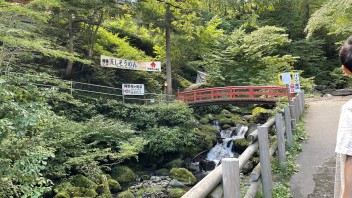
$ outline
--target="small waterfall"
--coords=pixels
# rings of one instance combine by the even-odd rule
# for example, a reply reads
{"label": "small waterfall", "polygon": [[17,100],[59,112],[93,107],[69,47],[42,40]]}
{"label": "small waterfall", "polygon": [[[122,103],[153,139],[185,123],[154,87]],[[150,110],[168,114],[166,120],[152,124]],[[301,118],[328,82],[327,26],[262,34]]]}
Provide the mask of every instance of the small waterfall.
{"label": "small waterfall", "polygon": [[207,160],[213,161],[218,165],[221,159],[234,157],[234,153],[232,150],[233,144],[233,140],[238,139],[244,138],[245,133],[247,132],[248,128],[247,126],[239,125],[235,127],[231,127],[225,130],[221,130],[221,126],[220,128],[218,120],[216,123],[215,121],[213,126],[220,132],[221,137],[221,141],[217,143],[217,145],[211,149],[207,155]]}

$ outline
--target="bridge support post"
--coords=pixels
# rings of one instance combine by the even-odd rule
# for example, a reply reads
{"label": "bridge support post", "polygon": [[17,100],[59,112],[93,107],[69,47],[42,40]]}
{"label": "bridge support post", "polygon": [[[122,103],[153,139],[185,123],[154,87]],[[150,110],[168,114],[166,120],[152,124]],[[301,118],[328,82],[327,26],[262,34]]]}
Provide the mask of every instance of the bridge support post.
{"label": "bridge support post", "polygon": [[272,198],[273,190],[273,183],[272,179],[271,166],[269,150],[268,137],[268,127],[259,126],[257,129],[258,131],[259,148],[260,156],[261,171],[262,179],[262,186],[264,194],[264,198]]}
{"label": "bridge support post", "polygon": [[240,175],[239,160],[235,158],[226,158],[222,160],[223,167],[223,182],[224,194],[224,198],[241,198],[240,187]]}
{"label": "bridge support post", "polygon": [[282,122],[282,116],[279,112],[278,114],[276,114],[275,118],[276,134],[277,138],[278,152],[278,158],[280,166],[283,166],[285,163],[286,159],[285,142],[283,127]]}

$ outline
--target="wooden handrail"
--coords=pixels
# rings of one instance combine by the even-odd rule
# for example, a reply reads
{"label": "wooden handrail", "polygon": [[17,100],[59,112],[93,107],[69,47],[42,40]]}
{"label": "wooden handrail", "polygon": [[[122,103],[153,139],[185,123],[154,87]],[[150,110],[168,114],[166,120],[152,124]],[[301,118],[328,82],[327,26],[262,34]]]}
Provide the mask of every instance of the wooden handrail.
{"label": "wooden handrail", "polygon": [[274,86],[230,86],[226,87],[220,87],[200,89],[190,91],[178,92],[177,95],[177,99],[184,102],[188,104],[199,103],[222,101],[226,100],[233,101],[239,101],[237,100],[246,101],[276,101],[277,98],[287,96],[287,91],[286,87]]}

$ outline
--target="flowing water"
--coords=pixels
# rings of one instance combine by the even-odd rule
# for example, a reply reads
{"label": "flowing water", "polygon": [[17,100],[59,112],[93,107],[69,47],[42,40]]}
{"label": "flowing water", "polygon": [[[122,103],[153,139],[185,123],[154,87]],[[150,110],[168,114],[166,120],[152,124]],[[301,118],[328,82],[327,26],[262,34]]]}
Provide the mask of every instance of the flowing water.
{"label": "flowing water", "polygon": [[234,152],[232,148],[233,146],[233,140],[237,139],[241,139],[245,137],[244,136],[248,129],[248,127],[243,125],[238,125],[235,127],[231,127],[222,131],[219,125],[219,121],[215,121],[213,125],[218,131],[220,133],[221,137],[221,138],[215,146],[211,149],[207,155],[207,160],[214,161],[217,166],[221,160],[221,159],[234,157]]}

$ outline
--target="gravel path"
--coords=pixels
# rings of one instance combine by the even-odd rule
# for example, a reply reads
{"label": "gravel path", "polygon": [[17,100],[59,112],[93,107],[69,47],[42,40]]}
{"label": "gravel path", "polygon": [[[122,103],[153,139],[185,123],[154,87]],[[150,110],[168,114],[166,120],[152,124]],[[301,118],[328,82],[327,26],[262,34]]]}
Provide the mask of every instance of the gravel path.
{"label": "gravel path", "polygon": [[347,96],[343,97],[326,97],[315,99],[307,99],[308,109],[306,110],[305,121],[305,129],[308,131],[309,139],[302,144],[303,150],[296,159],[296,163],[300,165],[299,172],[292,176],[291,181],[291,192],[294,198],[312,198],[333,197],[335,163],[335,155],[334,151],[336,142],[336,134],[341,106],[348,100],[352,99],[352,96]]}

